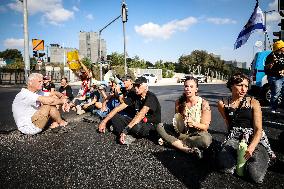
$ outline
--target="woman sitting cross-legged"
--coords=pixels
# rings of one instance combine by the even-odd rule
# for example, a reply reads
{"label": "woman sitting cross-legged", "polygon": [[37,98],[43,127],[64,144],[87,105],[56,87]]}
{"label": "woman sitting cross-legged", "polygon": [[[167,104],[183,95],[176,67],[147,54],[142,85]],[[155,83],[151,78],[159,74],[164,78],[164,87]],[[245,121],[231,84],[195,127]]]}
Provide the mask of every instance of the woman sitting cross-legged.
{"label": "woman sitting cross-legged", "polygon": [[157,126],[157,130],[159,134],[165,141],[183,152],[196,154],[198,158],[202,158],[202,153],[204,149],[208,148],[212,141],[212,137],[207,131],[208,128],[211,121],[211,112],[210,107],[208,102],[199,96],[197,96],[198,86],[198,81],[193,77],[187,77],[184,83],[184,92],[182,96],[176,101],[175,106],[175,116],[173,120],[173,124],[165,124],[161,123]]}
{"label": "woman sitting cross-legged", "polygon": [[[240,163],[237,170],[237,174],[246,176],[257,183],[262,183],[268,167],[268,164],[271,158],[275,158],[275,154],[271,149],[267,137],[262,128],[262,113],[259,101],[252,97],[247,96],[247,93],[250,79],[245,75],[241,73],[236,73],[227,81],[227,86],[231,91],[231,97],[225,98],[218,102],[218,109],[225,121],[226,122],[229,133],[226,139],[222,145],[222,149],[217,158],[219,166],[223,172],[233,174],[237,167],[237,159],[242,159],[244,170],[239,173]],[[246,143],[242,155],[238,152],[239,146],[243,146],[239,142]]]}

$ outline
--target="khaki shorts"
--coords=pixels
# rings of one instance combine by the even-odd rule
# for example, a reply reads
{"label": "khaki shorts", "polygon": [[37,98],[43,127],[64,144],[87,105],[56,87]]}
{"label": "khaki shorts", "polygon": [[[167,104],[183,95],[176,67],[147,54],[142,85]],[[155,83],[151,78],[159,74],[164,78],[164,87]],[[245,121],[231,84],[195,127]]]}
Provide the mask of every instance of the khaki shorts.
{"label": "khaki shorts", "polygon": [[32,119],[32,123],[37,127],[43,129],[46,125],[49,119],[49,116],[43,114],[39,111],[35,112],[31,119]]}

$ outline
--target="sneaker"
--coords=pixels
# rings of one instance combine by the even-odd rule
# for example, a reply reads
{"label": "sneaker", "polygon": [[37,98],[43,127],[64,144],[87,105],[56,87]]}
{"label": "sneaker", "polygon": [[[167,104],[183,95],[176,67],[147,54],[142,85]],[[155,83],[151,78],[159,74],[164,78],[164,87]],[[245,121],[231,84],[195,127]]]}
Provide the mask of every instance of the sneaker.
{"label": "sneaker", "polygon": [[197,159],[202,159],[203,157],[203,151],[197,148],[198,147],[193,147],[191,150],[192,153],[194,154],[199,158]]}
{"label": "sneaker", "polygon": [[137,138],[135,138],[130,135],[126,135],[125,138],[125,143],[123,144],[128,145],[129,145],[133,143],[136,139]]}
{"label": "sneaker", "polygon": [[158,139],[158,144],[161,146],[165,145],[164,144],[164,140],[161,138]]}
{"label": "sneaker", "polygon": [[112,132],[114,131],[114,129],[113,125],[110,125],[109,127],[109,131]]}
{"label": "sneaker", "polygon": [[272,110],[271,113],[274,114],[279,114],[281,112],[274,110]]}
{"label": "sneaker", "polygon": [[81,115],[85,113],[85,111],[81,109],[82,110],[77,110],[77,115]]}

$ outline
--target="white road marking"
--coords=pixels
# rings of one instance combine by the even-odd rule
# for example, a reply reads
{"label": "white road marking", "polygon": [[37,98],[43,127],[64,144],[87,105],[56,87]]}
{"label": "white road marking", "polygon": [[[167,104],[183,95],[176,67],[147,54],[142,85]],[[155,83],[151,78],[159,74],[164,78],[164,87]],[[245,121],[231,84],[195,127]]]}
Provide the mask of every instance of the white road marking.
{"label": "white road marking", "polygon": [[283,127],[284,123],[276,122],[272,121],[264,120],[264,122],[278,125],[282,125]]}

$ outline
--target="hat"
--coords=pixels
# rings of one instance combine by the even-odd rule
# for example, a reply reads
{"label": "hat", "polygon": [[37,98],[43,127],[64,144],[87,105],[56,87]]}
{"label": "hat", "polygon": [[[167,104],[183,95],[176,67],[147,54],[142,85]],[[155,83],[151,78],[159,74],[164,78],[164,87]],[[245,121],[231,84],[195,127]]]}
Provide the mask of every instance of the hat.
{"label": "hat", "polygon": [[147,83],[147,79],[144,77],[139,77],[135,80],[134,84],[138,84]]}
{"label": "hat", "polygon": [[130,75],[126,75],[122,77],[122,81],[125,81],[129,79],[129,80],[133,80],[133,77]]}
{"label": "hat", "polygon": [[273,51],[276,51],[282,48],[284,48],[284,42],[281,40],[277,41],[273,44]]}
{"label": "hat", "polygon": [[43,77],[43,80],[50,80],[50,76],[47,75]]}

